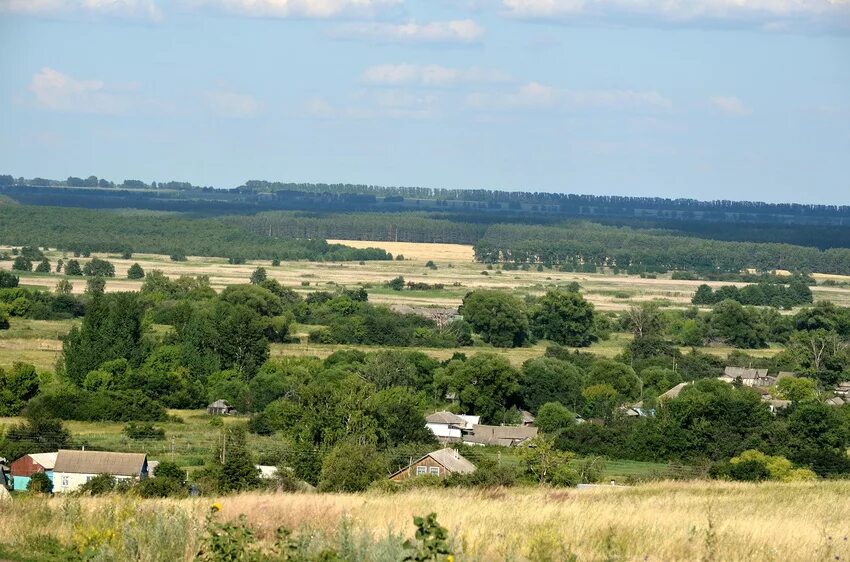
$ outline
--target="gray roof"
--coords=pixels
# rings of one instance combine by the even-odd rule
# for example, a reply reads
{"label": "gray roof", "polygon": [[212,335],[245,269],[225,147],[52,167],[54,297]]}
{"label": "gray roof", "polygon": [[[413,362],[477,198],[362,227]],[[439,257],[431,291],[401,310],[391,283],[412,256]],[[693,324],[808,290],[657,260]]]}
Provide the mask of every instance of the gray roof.
{"label": "gray roof", "polygon": [[95,451],[59,450],[54,468],[54,473],[99,474],[109,474],[115,476],[140,476],[146,461],[146,455],[141,453],[123,453]]}
{"label": "gray roof", "polygon": [[424,458],[429,456],[438,462],[448,470],[454,473],[458,473],[465,474],[474,472],[477,468],[469,460],[459,454],[457,450],[449,448],[445,448],[440,450],[429,453]]}
{"label": "gray roof", "polygon": [[233,407],[229,405],[229,403],[224,400],[216,400],[216,401],[209,405],[208,408],[221,408],[228,409]]}
{"label": "gray roof", "polygon": [[436,412],[426,417],[426,423],[443,424],[451,424],[466,425],[467,421],[457,415],[447,411],[439,411],[441,412]]}
{"label": "gray roof", "polygon": [[475,425],[471,433],[464,437],[464,442],[474,443],[488,445],[493,445],[510,446],[523,441],[534,438],[538,433],[538,427],[518,426],[505,426]]}
{"label": "gray roof", "polygon": [[732,378],[751,379],[763,378],[767,377],[768,369],[759,369],[727,366],[724,371],[724,375]]}
{"label": "gray roof", "polygon": [[668,390],[659,396],[659,400],[665,399],[672,399],[677,398],[683,389],[691,383],[687,382],[684,382],[678,384],[672,388]]}

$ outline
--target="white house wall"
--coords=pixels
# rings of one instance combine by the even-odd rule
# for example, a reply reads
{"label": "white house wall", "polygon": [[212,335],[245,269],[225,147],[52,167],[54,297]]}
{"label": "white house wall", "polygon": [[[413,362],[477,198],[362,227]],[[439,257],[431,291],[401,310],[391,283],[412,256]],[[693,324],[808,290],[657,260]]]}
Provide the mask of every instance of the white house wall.
{"label": "white house wall", "polygon": [[[55,472],[53,476],[53,493],[59,493],[72,492],[77,490],[87,482],[98,475],[96,474],[63,473]],[[115,476],[116,481],[120,481],[135,480],[136,478],[125,476]]]}

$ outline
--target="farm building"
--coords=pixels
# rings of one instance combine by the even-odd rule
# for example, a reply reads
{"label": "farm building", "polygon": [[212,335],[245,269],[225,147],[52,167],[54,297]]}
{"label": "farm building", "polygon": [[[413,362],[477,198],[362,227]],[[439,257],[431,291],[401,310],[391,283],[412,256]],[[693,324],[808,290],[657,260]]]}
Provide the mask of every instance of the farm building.
{"label": "farm building", "polygon": [[538,428],[526,426],[505,426],[475,425],[471,431],[463,436],[463,442],[469,444],[493,446],[501,446],[510,447],[519,445],[537,436]]}
{"label": "farm building", "polygon": [[109,474],[119,480],[135,480],[147,478],[149,471],[147,458],[145,454],[139,453],[123,453],[94,451],[60,450],[57,455],[53,476],[54,493],[72,492],[78,489],[84,484],[96,476],[103,474]]}
{"label": "farm building", "polygon": [[775,384],[777,379],[768,375],[768,369],[760,369],[726,366],[723,376],[719,377],[719,380],[729,383],[733,383],[739,379],[744,386],[755,387],[771,386]]}
{"label": "farm building", "polygon": [[431,430],[440,442],[444,443],[461,441],[465,432],[472,430],[474,426],[480,420],[480,416],[459,415],[446,411],[440,411],[426,417],[426,427]]}
{"label": "farm building", "polygon": [[398,482],[417,476],[430,475],[445,478],[453,474],[468,474],[473,472],[477,469],[469,460],[459,454],[457,450],[449,448],[445,448],[430,453],[411,463],[390,476],[390,480]]}
{"label": "farm building", "polygon": [[55,452],[51,453],[47,453],[27,454],[11,463],[12,490],[23,491],[27,490],[32,475],[38,472],[44,472],[52,482],[54,467],[58,453]]}
{"label": "farm building", "polygon": [[218,400],[208,405],[207,410],[208,415],[230,415],[236,413],[236,409],[230,405],[227,401],[223,400]]}

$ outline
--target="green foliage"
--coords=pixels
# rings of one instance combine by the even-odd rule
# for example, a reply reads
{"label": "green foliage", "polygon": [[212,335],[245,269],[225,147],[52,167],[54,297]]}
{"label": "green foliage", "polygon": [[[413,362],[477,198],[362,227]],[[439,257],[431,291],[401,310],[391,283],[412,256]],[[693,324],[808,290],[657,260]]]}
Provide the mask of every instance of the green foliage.
{"label": "green foliage", "polygon": [[122,433],[130,439],[139,440],[165,440],[165,433],[164,429],[155,427],[150,423],[140,423],[130,422],[123,428]]}
{"label": "green foliage", "polygon": [[460,312],[475,332],[481,334],[485,341],[497,347],[521,347],[527,339],[529,324],[527,315],[523,303],[508,293],[484,290],[475,290],[464,297]]}
{"label": "green foliage", "polygon": [[36,273],[41,273],[46,274],[51,273],[52,269],[50,263],[46,258],[41,260],[35,270]]}
{"label": "green foliage", "polygon": [[413,520],[416,527],[415,538],[416,542],[409,540],[405,541],[404,548],[411,552],[403,559],[404,561],[419,562],[443,561],[449,559],[452,555],[449,543],[448,531],[438,523],[436,513],[432,513],[425,517],[415,516]]}
{"label": "green foliage", "polygon": [[558,344],[574,347],[586,347],[598,339],[594,331],[594,306],[577,293],[552,290],[539,299],[530,312],[531,329],[535,336],[542,339],[546,339]]}
{"label": "green foliage", "polygon": [[12,270],[17,271],[28,272],[32,271],[33,264],[31,260],[22,255],[18,255],[13,261]]}
{"label": "green foliage", "polygon": [[351,442],[342,442],[335,446],[326,456],[322,464],[321,473],[318,486],[320,491],[357,492],[366,490],[374,481],[387,475],[386,463],[378,453],[374,445],[362,444]]}
{"label": "green foliage", "polygon": [[724,300],[715,306],[708,319],[708,337],[727,343],[735,347],[750,349],[766,347],[767,332],[764,326],[760,323],[756,314],[753,310],[745,308],[735,300]]}
{"label": "green foliage", "polygon": [[811,290],[806,283],[795,277],[787,286],[778,283],[765,281],[740,288],[734,285],[723,286],[714,291],[709,285],[700,285],[692,300],[692,304],[703,305],[713,305],[728,299],[736,301],[744,305],[761,306],[790,309],[794,306],[812,303],[813,299]]}
{"label": "green foliage", "polygon": [[813,379],[804,377],[784,377],[778,381],[776,386],[779,397],[794,402],[801,402],[814,400],[818,397],[817,385],[817,381]]}
{"label": "green foliage", "polygon": [[129,279],[136,280],[145,278],[145,273],[142,267],[138,263],[134,263],[128,268],[127,277]]}
{"label": "green foliage", "polygon": [[37,472],[31,475],[30,480],[27,485],[27,490],[32,493],[44,494],[48,494],[52,493],[53,483],[46,473],[42,472]]}
{"label": "green foliage", "polygon": [[521,451],[521,462],[526,473],[536,481],[540,483],[547,483],[557,486],[573,486],[577,484],[579,479],[578,473],[570,467],[570,463],[576,455],[556,449],[553,442],[542,436],[537,436],[526,445]]}
{"label": "green foliage", "polygon": [[93,258],[83,266],[83,274],[87,276],[98,277],[114,277],[115,273],[114,265],[110,262],[97,258]]}
{"label": "green foliage", "polygon": [[539,408],[535,422],[536,426],[545,434],[554,434],[575,424],[576,420],[575,415],[562,404],[558,402],[550,402],[543,405]]}
{"label": "green foliage", "polygon": [[251,284],[258,285],[267,279],[267,273],[264,267],[257,267],[252,273],[250,279]]}
{"label": "green foliage", "polygon": [[68,447],[70,443],[70,434],[60,420],[45,417],[29,412],[26,420],[8,428],[0,443],[0,456],[11,459],[15,459],[28,453],[52,452]]}
{"label": "green foliage", "polygon": [[138,366],[141,360],[142,352],[141,346],[143,305],[137,293],[113,293],[108,295],[95,294],[90,302],[81,326],[72,328],[63,342],[63,360],[65,373],[69,380],[78,385],[82,384],[88,372],[96,369],[104,362],[120,358],[126,359],[131,366]]}
{"label": "green foliage", "polygon": [[452,393],[457,396],[461,411],[480,415],[483,423],[502,423],[509,407],[519,404],[521,394],[520,375],[507,359],[499,355],[485,353],[474,356],[466,361],[452,360],[435,375],[435,384],[443,394]]}
{"label": "green foliage", "polygon": [[542,405],[552,402],[558,402],[570,405],[577,409],[582,403],[582,397],[581,392],[584,385],[584,376],[580,369],[571,363],[548,357],[541,357],[527,361],[523,364],[522,371],[523,376],[522,385],[523,402],[528,409],[536,413]]}
{"label": "green foliage", "polygon": [[83,271],[78,261],[79,260],[72,259],[67,261],[64,266],[65,274],[71,276],[83,276]]}
{"label": "green foliage", "polygon": [[36,396],[39,391],[39,378],[34,367],[28,364],[17,362],[8,370],[0,368],[0,416],[18,416],[28,400]]}
{"label": "green foliage", "polygon": [[398,276],[387,282],[387,287],[395,291],[400,291],[404,289],[405,285],[405,280],[403,276]]}
{"label": "green foliage", "polygon": [[80,495],[88,495],[95,496],[108,494],[113,492],[116,490],[117,484],[115,477],[109,474],[100,474],[90,479],[81,486],[78,491]]}
{"label": "green foliage", "polygon": [[0,289],[7,288],[14,288],[18,286],[19,282],[19,277],[11,272],[4,269],[0,269]]}

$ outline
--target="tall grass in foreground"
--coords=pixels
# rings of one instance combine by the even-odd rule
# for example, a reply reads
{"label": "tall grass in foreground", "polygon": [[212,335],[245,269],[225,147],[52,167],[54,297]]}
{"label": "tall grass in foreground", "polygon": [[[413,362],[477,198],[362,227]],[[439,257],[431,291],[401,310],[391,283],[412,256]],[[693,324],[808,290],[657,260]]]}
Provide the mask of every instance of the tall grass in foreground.
{"label": "tall grass in foreground", "polygon": [[[574,555],[577,560],[727,561],[732,560],[850,560],[850,482],[836,482],[742,484],[714,482],[658,483],[630,488],[489,490],[485,491],[423,490],[394,494],[244,494],[220,499],[222,521],[237,521],[241,514],[259,543],[271,546],[282,526],[311,553],[333,548],[343,560],[401,560],[403,538],[413,536],[412,516],[436,512],[440,524],[447,528],[455,560],[569,560]],[[202,543],[211,500],[136,500],[124,498],[81,498],[29,499],[21,497],[0,505],[0,544],[12,552],[32,552],[53,541],[99,560],[175,561],[192,559]]]}

